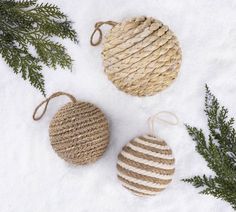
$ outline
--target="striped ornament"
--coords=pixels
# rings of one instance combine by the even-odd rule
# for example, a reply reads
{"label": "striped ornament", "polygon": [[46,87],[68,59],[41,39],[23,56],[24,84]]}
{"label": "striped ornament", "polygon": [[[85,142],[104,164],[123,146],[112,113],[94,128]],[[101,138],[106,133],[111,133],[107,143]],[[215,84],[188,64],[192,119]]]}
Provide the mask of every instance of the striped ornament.
{"label": "striped ornament", "polygon": [[145,135],[132,139],[128,144],[124,146],[122,150],[119,154],[117,164],[118,177],[124,187],[131,191],[135,194],[139,196],[147,196],[154,195],[161,191],[165,189],[172,180],[173,175],[175,170],[174,165],[175,160],[172,154],[172,151],[165,141],[155,137],[149,135]]}

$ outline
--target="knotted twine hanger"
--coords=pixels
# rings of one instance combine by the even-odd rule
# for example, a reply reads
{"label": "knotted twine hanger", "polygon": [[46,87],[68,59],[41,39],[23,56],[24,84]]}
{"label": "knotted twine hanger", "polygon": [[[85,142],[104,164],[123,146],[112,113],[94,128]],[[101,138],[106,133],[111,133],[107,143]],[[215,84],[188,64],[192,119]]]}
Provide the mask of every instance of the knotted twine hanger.
{"label": "knotted twine hanger", "polygon": [[[64,95],[70,98],[70,99],[74,104],[77,101],[75,97],[70,94],[63,92],[57,92],[53,94],[38,105],[35,110],[33,114],[33,120],[35,120],[36,121],[41,119],[45,113],[47,109],[49,103],[51,99],[55,98],[59,96]],[[45,104],[44,108],[41,115],[37,117],[36,116],[37,113],[39,109],[40,108]]]}
{"label": "knotted twine hanger", "polygon": [[[153,137],[157,137],[155,131],[154,127],[155,121],[159,120],[160,121],[164,123],[166,123],[170,125],[177,125],[179,123],[179,119],[178,118],[174,113],[167,111],[161,111],[159,112],[154,115],[150,117],[149,117],[148,121],[148,125],[150,133],[150,135],[155,136]],[[160,118],[160,114],[166,114],[173,117],[176,120],[172,121],[166,119]]]}
{"label": "knotted twine hanger", "polygon": [[[119,23],[112,21],[106,21],[104,22],[98,22],[95,24],[95,28],[90,38],[90,43],[92,46],[96,46],[100,44],[102,40],[102,37],[103,35],[101,30],[100,27],[105,24],[109,25],[113,27],[117,24]],[[92,41],[94,40],[94,36],[96,33],[97,31],[99,34],[98,40],[96,42]]]}

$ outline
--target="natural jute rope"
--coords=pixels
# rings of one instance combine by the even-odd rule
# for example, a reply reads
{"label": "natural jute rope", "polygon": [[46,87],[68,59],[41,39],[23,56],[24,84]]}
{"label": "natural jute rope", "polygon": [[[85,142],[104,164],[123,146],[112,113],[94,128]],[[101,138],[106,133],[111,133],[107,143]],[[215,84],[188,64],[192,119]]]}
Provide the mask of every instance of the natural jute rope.
{"label": "natural jute rope", "polygon": [[[87,102],[77,101],[75,97],[67,93],[61,92],[57,92],[52,95],[37,106],[34,112],[33,117],[34,120],[38,120],[42,118],[46,111],[49,101],[54,98],[63,95],[65,95],[69,97],[71,101],[62,107],[55,115],[51,121],[49,128],[49,133],[51,144],[56,153],[62,158],[66,161],[75,164],[80,165],[85,164],[96,161],[105,151],[109,141],[109,135],[108,122],[105,116],[101,110],[94,105]],[[36,115],[38,111],[43,105],[45,105],[41,115],[37,117]]]}
{"label": "natural jute rope", "polygon": [[[155,136],[153,128],[155,120],[160,120],[169,124],[174,125],[178,123],[178,119],[174,114],[169,112],[163,111],[149,118],[149,126],[152,134],[146,134],[142,136],[137,137],[133,139],[127,144],[123,148],[119,154],[117,163],[118,177],[124,187],[131,191],[135,194],[139,196],[145,196],[154,195],[161,191],[165,189],[172,180],[175,169],[174,165],[175,161],[170,148],[164,140]],[[170,121],[160,118],[160,114],[165,114],[172,115],[177,120],[174,122]]]}
{"label": "natural jute rope", "polygon": [[[153,95],[167,87],[177,76],[181,62],[181,50],[177,39],[173,32],[165,25],[161,22],[155,19],[147,17],[140,17],[119,23],[110,21],[106,22],[99,22],[95,25],[95,29],[90,40],[91,45],[95,46],[101,43],[102,37],[102,32],[100,28],[103,24],[108,24],[112,26],[112,28],[105,38],[103,44],[103,49],[102,53],[105,67],[105,72],[110,80],[114,83],[116,87],[125,92],[137,96],[144,96]],[[97,42],[94,42],[94,36],[96,32],[99,32],[99,38]]]}
{"label": "natural jute rope", "polygon": [[[114,26],[118,23],[117,22],[111,21],[108,21],[104,22],[98,22],[95,24],[95,28],[93,33],[92,34],[90,38],[90,43],[92,46],[96,46],[100,44],[102,40],[102,36],[103,36],[102,32],[100,28],[103,25],[107,25]],[[97,31],[99,34],[98,40],[95,43],[94,41],[94,37],[96,33]]]}

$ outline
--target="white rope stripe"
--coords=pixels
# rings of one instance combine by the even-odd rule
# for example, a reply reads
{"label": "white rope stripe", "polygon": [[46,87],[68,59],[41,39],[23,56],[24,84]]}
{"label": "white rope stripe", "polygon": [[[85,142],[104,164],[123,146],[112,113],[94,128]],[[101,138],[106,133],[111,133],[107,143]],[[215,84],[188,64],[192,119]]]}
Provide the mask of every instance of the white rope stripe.
{"label": "white rope stripe", "polygon": [[137,157],[129,153],[122,151],[121,154],[122,155],[126,158],[142,164],[143,164],[155,167],[156,168],[171,170],[174,169],[174,163],[173,165],[163,164],[156,162],[140,158]]}
{"label": "white rope stripe", "polygon": [[118,161],[117,164],[119,164],[119,165],[127,170],[134,172],[138,174],[145,175],[145,176],[157,178],[163,180],[168,180],[172,179],[172,175],[163,175],[156,173],[140,169],[129,165],[121,161]]}
{"label": "white rope stripe", "polygon": [[152,188],[163,189],[164,189],[169,185],[163,185],[151,182],[149,182],[139,179],[128,176],[118,171],[118,176],[123,177],[121,178],[125,178],[124,179],[137,184],[145,186]]}
{"label": "white rope stripe", "polygon": [[[158,138],[156,137],[151,136],[147,134],[146,134],[141,137],[148,139],[155,141],[158,141]],[[161,141],[161,140],[160,139],[160,141]]]}
{"label": "white rope stripe", "polygon": [[162,150],[170,150],[170,149],[167,145],[163,146],[161,145],[155,144],[148,142],[145,141],[140,139],[141,138],[136,138],[133,140],[140,144],[146,145],[147,146],[156,148]]}
{"label": "white rope stripe", "polygon": [[132,191],[134,195],[135,193],[136,196],[143,197],[149,196],[151,195],[147,195],[141,194],[137,192]]}
{"label": "white rope stripe", "polygon": [[124,185],[126,187],[135,191],[143,193],[147,195],[155,195],[157,192],[148,191],[143,189],[138,188],[134,186],[128,184],[122,181],[121,180],[122,185]]}
{"label": "white rope stripe", "polygon": [[132,144],[133,143],[127,143],[129,144],[125,145],[129,147],[133,150],[143,154],[147,154],[147,155],[160,158],[165,159],[174,159],[172,154],[163,154],[147,150],[143,148],[138,147]]}

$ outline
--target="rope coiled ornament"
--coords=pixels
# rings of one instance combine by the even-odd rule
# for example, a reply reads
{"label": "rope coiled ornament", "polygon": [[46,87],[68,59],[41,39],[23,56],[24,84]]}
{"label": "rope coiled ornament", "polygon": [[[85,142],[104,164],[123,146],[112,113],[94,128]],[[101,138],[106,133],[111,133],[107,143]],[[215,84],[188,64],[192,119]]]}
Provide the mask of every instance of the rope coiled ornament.
{"label": "rope coiled ornament", "polygon": [[175,159],[171,149],[165,141],[155,135],[153,126],[155,118],[161,121],[165,122],[169,124],[176,125],[178,121],[177,117],[172,113],[164,111],[160,113],[171,114],[176,120],[176,122],[172,122],[159,118],[159,113],[152,117],[151,117],[149,125],[151,132],[147,134],[137,137],[128,142],[122,149],[118,155],[117,164],[117,174],[118,178],[121,182],[124,187],[129,190],[136,195],[141,196],[150,196],[155,195],[162,191],[171,183],[173,175],[175,171]]}
{"label": "rope coiled ornament", "polygon": [[[106,149],[109,142],[109,131],[108,122],[105,116],[101,110],[93,104],[76,100],[72,95],[62,92],[57,92],[41,103],[35,110],[33,117],[34,120],[38,120],[42,118],[46,111],[48,104],[51,99],[61,95],[65,95],[69,97],[71,101],[59,109],[52,119],[50,123],[49,130],[49,135],[52,147],[58,155],[66,161],[73,164],[80,165],[86,164],[94,162],[103,155]],[[45,105],[43,112],[39,117],[36,117],[36,114],[39,108],[44,105]]]}
{"label": "rope coiled ornament", "polygon": [[[90,41],[91,45],[96,46],[102,41],[102,32],[100,28],[103,24],[108,24],[112,26],[112,28],[108,34],[104,38],[102,54],[105,71],[108,77],[114,84],[117,88],[129,94],[136,96],[148,96],[153,95],[169,86],[176,77],[179,71],[182,57],[178,40],[172,31],[165,25],[161,22],[151,17],[138,17],[130,20],[119,23],[109,21],[96,23],[95,28]],[[99,34],[99,38],[95,43],[94,36],[97,31]]]}

